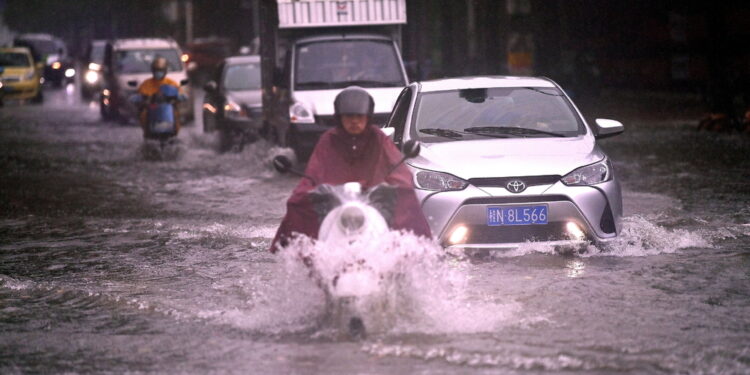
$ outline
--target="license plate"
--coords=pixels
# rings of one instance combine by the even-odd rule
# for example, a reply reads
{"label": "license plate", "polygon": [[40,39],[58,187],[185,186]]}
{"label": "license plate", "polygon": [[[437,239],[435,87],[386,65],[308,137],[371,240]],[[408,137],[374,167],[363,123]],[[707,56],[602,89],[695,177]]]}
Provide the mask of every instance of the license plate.
{"label": "license plate", "polygon": [[534,205],[532,206],[493,207],[487,207],[487,226],[522,225],[548,224],[548,205]]}

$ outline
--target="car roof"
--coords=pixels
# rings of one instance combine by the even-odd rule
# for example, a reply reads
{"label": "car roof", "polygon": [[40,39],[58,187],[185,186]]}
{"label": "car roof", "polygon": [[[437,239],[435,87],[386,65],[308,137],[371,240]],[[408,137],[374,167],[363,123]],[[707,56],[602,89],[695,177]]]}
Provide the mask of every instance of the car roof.
{"label": "car roof", "polygon": [[506,87],[557,87],[551,80],[545,78],[533,77],[505,76],[469,76],[465,77],[448,78],[424,81],[418,82],[421,85],[420,92],[444,91],[481,88]]}
{"label": "car roof", "polygon": [[25,47],[2,47],[4,48],[0,48],[0,52],[7,53],[17,53],[30,54],[30,52],[29,48]]}
{"label": "car roof", "polygon": [[125,49],[141,49],[164,48],[179,48],[179,45],[174,40],[159,38],[129,38],[125,39],[117,39],[112,42],[113,48],[120,50]]}
{"label": "car roof", "polygon": [[313,42],[330,41],[355,40],[368,40],[389,41],[393,40],[383,35],[373,34],[350,34],[334,33],[332,34],[307,37],[301,38],[296,41],[296,44],[301,44]]}
{"label": "car roof", "polygon": [[253,63],[259,63],[260,61],[260,56],[258,55],[240,55],[238,56],[232,56],[225,58],[225,62],[228,64],[232,64]]}
{"label": "car roof", "polygon": [[23,34],[17,35],[15,39],[20,40],[28,40],[32,39],[41,40],[59,40],[59,38],[55,37],[50,34],[38,33],[27,33]]}

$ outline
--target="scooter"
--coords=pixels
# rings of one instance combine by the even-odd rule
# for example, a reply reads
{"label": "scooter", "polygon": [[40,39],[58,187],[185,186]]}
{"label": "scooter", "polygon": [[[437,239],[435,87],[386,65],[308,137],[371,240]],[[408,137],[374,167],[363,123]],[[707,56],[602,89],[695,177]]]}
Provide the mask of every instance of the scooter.
{"label": "scooter", "polygon": [[[179,93],[179,89],[174,86],[165,84],[160,86],[159,93],[145,98],[141,95],[135,94],[131,99],[135,104],[141,106],[145,112],[146,128],[144,136],[146,150],[149,154],[154,153],[158,158],[163,160],[170,149],[175,148],[177,141],[177,132],[176,103],[182,99]],[[159,146],[153,147],[148,141],[156,141]]]}
{"label": "scooter", "polygon": [[[308,193],[316,213],[322,219],[315,248],[318,251],[328,249],[344,249],[354,251],[361,249],[363,244],[389,231],[387,221],[394,215],[397,192],[397,187],[382,183],[364,192],[359,182],[350,182],[340,185],[319,184],[312,178],[293,168],[290,160],[284,156],[276,156],[273,160],[273,165],[279,173],[291,173],[310,180],[317,186]],[[310,271],[310,276],[322,289],[326,297],[327,315],[334,324],[345,329],[352,338],[362,339],[367,336],[363,311],[373,300],[383,293],[384,275],[378,273],[366,260],[353,254],[340,264],[318,264],[321,255],[309,252],[303,252],[298,255],[301,260]],[[417,141],[409,141],[404,144],[404,157],[390,169],[389,174],[407,159],[416,157],[421,149]],[[333,268],[333,274],[322,275],[322,267]]]}

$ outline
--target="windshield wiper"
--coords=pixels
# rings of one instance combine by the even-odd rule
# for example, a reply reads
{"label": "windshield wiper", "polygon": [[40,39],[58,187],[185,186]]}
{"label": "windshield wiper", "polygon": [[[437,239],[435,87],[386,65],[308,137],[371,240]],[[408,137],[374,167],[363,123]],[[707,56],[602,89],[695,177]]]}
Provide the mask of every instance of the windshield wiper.
{"label": "windshield wiper", "polygon": [[334,83],[323,81],[306,81],[304,82],[299,82],[296,84],[297,88],[318,89],[332,88],[334,87]]}
{"label": "windshield wiper", "polygon": [[400,87],[404,85],[400,82],[387,81],[371,80],[351,80],[346,82],[347,84],[352,85],[356,85],[366,87]]}
{"label": "windshield wiper", "polygon": [[522,137],[538,135],[545,135],[555,137],[566,137],[566,135],[558,133],[539,130],[535,129],[519,127],[510,127],[488,126],[483,127],[470,127],[463,130],[469,133],[473,133],[485,135],[495,135],[507,137],[520,136]]}
{"label": "windshield wiper", "polygon": [[565,95],[564,94],[554,93],[547,92],[542,90],[538,88],[532,87],[523,87],[523,89],[525,89],[537,92],[545,95],[561,97]]}
{"label": "windshield wiper", "polygon": [[430,135],[438,136],[440,137],[454,139],[458,139],[463,138],[463,134],[459,132],[447,129],[435,128],[426,128],[424,129],[420,129],[419,132]]}

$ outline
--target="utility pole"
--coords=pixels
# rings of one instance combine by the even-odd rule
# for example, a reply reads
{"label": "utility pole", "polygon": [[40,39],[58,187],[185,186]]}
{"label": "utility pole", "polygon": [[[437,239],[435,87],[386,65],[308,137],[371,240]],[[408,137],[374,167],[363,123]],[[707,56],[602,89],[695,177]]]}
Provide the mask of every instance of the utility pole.
{"label": "utility pole", "polygon": [[193,38],[193,4],[192,0],[186,0],[184,5],[185,15],[185,43],[188,44],[192,42]]}

